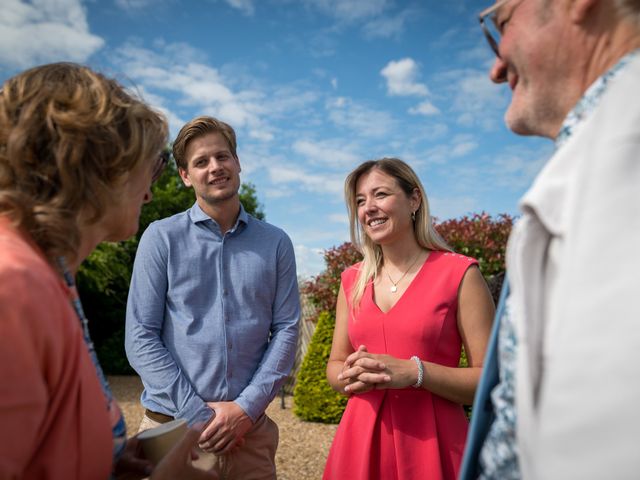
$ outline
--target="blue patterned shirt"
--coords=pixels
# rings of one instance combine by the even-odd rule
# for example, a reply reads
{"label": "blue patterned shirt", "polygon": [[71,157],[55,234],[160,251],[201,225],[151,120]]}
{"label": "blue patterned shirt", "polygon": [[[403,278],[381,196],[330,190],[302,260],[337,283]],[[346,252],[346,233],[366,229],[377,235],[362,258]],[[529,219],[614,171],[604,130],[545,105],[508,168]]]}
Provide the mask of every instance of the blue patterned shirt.
{"label": "blue patterned shirt", "polygon": [[[507,298],[501,321],[498,339],[498,355],[500,370],[499,375],[500,381],[492,391],[491,396],[495,414],[495,419],[488,433],[480,454],[479,460],[482,472],[479,478],[485,480],[516,480],[521,478],[516,437],[515,380],[516,357],[518,340],[516,336],[515,325],[510,306],[511,297]],[[619,62],[595,81],[566,117],[555,141],[556,150],[561,148],[571,136],[575,130],[595,109],[611,81],[636,55],[640,55],[639,49],[622,58]]]}

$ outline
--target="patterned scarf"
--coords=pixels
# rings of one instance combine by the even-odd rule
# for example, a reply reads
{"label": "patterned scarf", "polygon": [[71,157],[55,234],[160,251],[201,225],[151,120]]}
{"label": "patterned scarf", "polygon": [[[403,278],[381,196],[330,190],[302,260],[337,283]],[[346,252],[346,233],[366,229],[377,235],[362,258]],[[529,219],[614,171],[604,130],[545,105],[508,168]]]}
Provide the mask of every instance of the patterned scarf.
{"label": "patterned scarf", "polygon": [[583,122],[595,108],[606,91],[609,84],[624,68],[635,56],[640,55],[640,48],[626,55],[621,59],[610,69],[597,79],[587,90],[565,119],[558,135],[556,138],[555,143],[557,149],[564,145],[574,132],[577,126]]}
{"label": "patterned scarf", "polygon": [[113,464],[115,464],[123,452],[126,444],[126,426],[124,418],[118,405],[114,398],[108,383],[98,360],[93,343],[90,337],[88,326],[88,321],[84,313],[83,309],[73,277],[67,267],[64,257],[58,257],[58,264],[71,294],[71,300],[78,318],[82,326],[84,339],[89,354],[92,361],[101,384],[105,399],[105,407],[108,412],[112,429],[113,441]]}

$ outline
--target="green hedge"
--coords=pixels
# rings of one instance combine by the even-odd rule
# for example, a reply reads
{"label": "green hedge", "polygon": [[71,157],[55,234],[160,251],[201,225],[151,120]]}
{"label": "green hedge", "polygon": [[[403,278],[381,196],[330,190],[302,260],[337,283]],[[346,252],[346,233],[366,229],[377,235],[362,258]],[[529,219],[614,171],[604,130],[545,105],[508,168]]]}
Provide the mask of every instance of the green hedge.
{"label": "green hedge", "polygon": [[333,390],[326,379],[326,367],[330,353],[335,322],[334,316],[325,311],[318,316],[317,326],[298,374],[296,386],[294,390],[294,413],[304,420],[325,423],[339,423],[347,402],[347,397]]}

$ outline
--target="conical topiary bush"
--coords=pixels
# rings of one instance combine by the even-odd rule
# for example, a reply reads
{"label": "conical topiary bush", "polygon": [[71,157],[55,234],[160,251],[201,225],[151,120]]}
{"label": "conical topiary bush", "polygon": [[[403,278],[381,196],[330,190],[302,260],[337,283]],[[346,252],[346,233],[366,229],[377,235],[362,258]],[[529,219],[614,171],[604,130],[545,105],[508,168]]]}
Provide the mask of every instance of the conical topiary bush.
{"label": "conical topiary bush", "polygon": [[326,378],[326,367],[330,353],[335,322],[333,315],[327,312],[321,312],[318,318],[316,329],[311,340],[307,353],[300,368],[294,393],[294,413],[304,420],[325,423],[339,423],[347,402],[347,397],[335,391],[330,387]]}

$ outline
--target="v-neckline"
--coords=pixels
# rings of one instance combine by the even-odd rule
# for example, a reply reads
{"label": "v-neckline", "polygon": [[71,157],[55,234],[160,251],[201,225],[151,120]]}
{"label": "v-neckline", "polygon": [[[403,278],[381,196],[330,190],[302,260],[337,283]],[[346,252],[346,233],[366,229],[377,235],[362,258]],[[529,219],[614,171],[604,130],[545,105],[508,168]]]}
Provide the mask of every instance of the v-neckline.
{"label": "v-neckline", "polygon": [[372,281],[370,284],[370,298],[372,303],[379,312],[385,316],[389,314],[403,299],[411,289],[416,280],[421,276],[427,264],[431,260],[432,254],[436,251],[431,250],[421,266],[416,274],[400,297],[396,301],[387,311],[382,310],[376,301],[375,294],[375,289]]}

